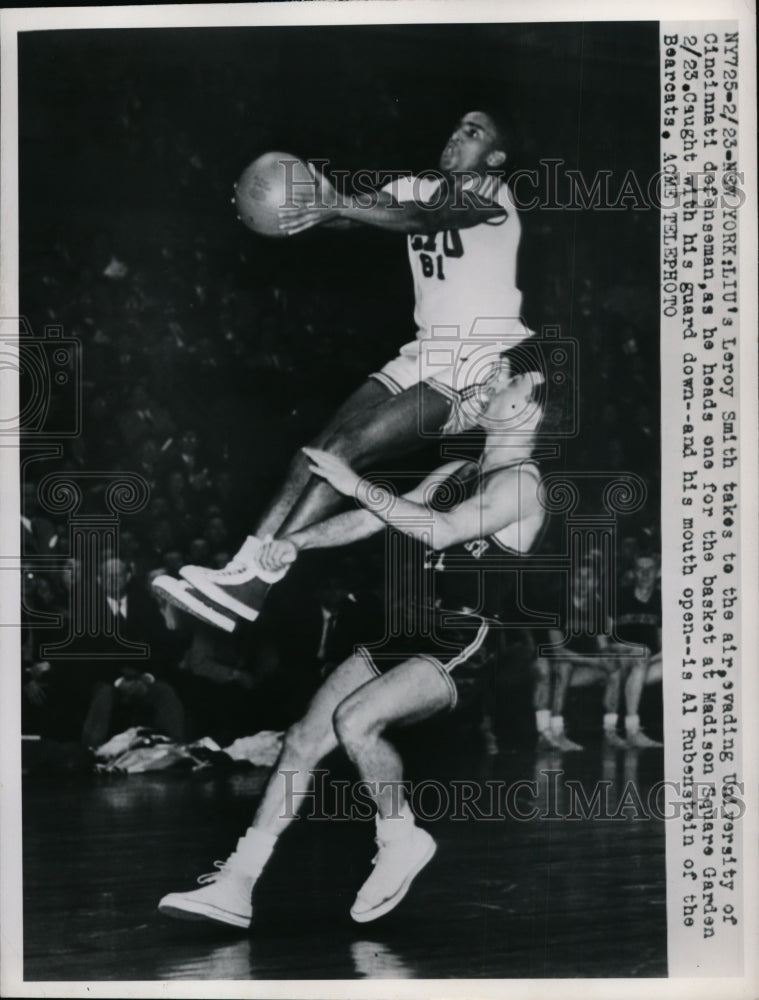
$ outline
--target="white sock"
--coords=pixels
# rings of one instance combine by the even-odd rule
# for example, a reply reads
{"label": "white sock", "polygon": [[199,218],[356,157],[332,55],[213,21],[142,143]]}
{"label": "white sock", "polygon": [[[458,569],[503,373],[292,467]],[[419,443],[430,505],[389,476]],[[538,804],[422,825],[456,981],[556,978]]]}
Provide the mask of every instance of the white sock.
{"label": "white sock", "polygon": [[625,729],[628,734],[637,733],[640,728],[640,719],[638,714],[633,714],[631,715],[627,715],[625,719]]}
{"label": "white sock", "polygon": [[553,715],[550,720],[550,730],[556,735],[561,735],[564,731],[564,719],[562,715]]}
{"label": "white sock", "polygon": [[539,733],[542,733],[549,729],[550,725],[550,710],[546,709],[542,709],[535,712],[536,728]]}
{"label": "white sock", "polygon": [[378,839],[384,842],[400,839],[409,836],[415,828],[415,817],[408,804],[404,803],[400,807],[397,812],[386,818],[382,818],[378,813],[375,819]]}
{"label": "white sock", "polygon": [[604,731],[616,731],[618,720],[618,713],[605,713],[603,717],[603,725]]}
{"label": "white sock", "polygon": [[251,827],[246,832],[238,841],[235,851],[230,858],[231,866],[241,874],[255,879],[260,873],[272,854],[277,842],[277,837],[260,829]]}

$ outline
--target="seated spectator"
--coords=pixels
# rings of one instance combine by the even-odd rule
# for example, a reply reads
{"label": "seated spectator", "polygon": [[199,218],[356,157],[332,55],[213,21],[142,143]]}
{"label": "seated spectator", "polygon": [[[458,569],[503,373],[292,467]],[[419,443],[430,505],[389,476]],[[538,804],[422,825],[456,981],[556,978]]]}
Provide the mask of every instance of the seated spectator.
{"label": "seated spectator", "polygon": [[632,536],[623,537],[618,547],[617,558],[617,577],[620,584],[625,587],[634,585],[634,569],[635,561],[638,549],[638,543],[636,537]]}
{"label": "seated spectator", "polygon": [[141,549],[141,545],[133,531],[126,529],[122,529],[119,534],[119,558],[124,562],[131,579],[143,575],[145,567],[145,556]]}
{"label": "seated spectator", "polygon": [[209,736],[222,746],[227,745],[239,737],[252,734],[264,727],[258,723],[254,695],[255,682],[249,658],[244,649],[246,640],[242,630],[227,634],[171,609],[181,620],[178,626],[192,631],[190,643],[180,663],[179,683],[184,704],[187,708],[189,733],[193,739]]}
{"label": "seated spectator", "polygon": [[152,491],[156,488],[162,473],[163,460],[159,445],[153,436],[143,437],[137,447],[137,455],[134,469],[143,476]]}
{"label": "seated spectator", "polygon": [[22,732],[60,741],[78,740],[86,704],[87,694],[75,665],[67,661],[47,660],[40,649],[43,645],[57,638],[52,627],[55,621],[59,622],[64,634],[68,633],[68,613],[69,603],[66,590],[72,573],[64,573],[57,577],[45,575],[26,567],[22,575],[22,647],[21,722]]}
{"label": "seated spectator", "polygon": [[148,529],[148,538],[153,561],[158,559],[165,564],[165,553],[176,548],[178,539],[176,530],[171,520],[166,516],[152,523]]}
{"label": "seated spectator", "polygon": [[212,553],[217,553],[220,549],[228,547],[229,535],[226,524],[223,518],[219,516],[212,516],[205,526],[204,537],[207,542]]}
{"label": "seated spectator", "polygon": [[639,651],[631,654],[625,665],[624,694],[626,708],[625,733],[627,744],[631,747],[643,748],[662,746],[659,742],[653,740],[644,733],[640,725],[639,709],[642,695],[645,686],[661,682],[662,678],[662,620],[661,593],[657,581],[659,566],[658,556],[641,552],[634,559],[634,585],[621,588],[617,604],[616,623],[616,637],[624,643],[642,647]]}
{"label": "seated spectator", "polygon": [[[143,587],[133,585],[125,564],[119,560],[110,559],[104,562],[98,576],[98,584],[105,598],[101,640],[113,636],[113,654],[111,658],[92,665],[88,671],[92,680],[92,695],[82,731],[82,743],[95,749],[116,733],[135,725],[147,725],[178,741],[183,740],[185,735],[184,709],[174,689],[168,681],[178,657],[177,639],[170,633],[157,602]],[[126,642],[147,644],[147,656],[141,660],[129,658],[118,638]]]}
{"label": "seated spectator", "polygon": [[173,446],[172,455],[175,465],[189,477],[199,472],[201,467],[199,455],[200,442],[196,430],[186,430],[181,436],[178,442]]}
{"label": "seated spectator", "polygon": [[208,542],[203,538],[195,538],[190,543],[188,550],[188,556],[189,560],[192,564],[206,566],[210,565],[211,554]]}
{"label": "seated spectator", "polygon": [[179,574],[179,570],[185,562],[184,557],[181,551],[177,549],[171,549],[163,553],[163,572],[175,576]]}
{"label": "seated spectator", "polygon": [[36,482],[24,482],[21,500],[21,555],[49,555],[57,550],[60,539],[58,533],[50,520],[41,516]]}
{"label": "seated spectator", "polygon": [[605,742],[612,747],[627,746],[617,732],[621,676],[627,660],[621,654],[624,648],[614,643],[611,619],[603,622],[597,585],[592,568],[581,564],[571,575],[568,589],[551,594],[545,609],[562,615],[564,628],[549,628],[544,635],[538,637],[538,655],[534,668],[535,674],[534,703],[539,749],[573,751],[584,749],[566,736],[564,713],[566,697],[570,687],[580,687],[600,683],[603,687],[603,729]]}
{"label": "seated spectator", "polygon": [[352,592],[341,569],[314,559],[273,591],[268,605],[256,624],[255,673],[257,688],[266,700],[269,722],[266,727],[287,725],[301,714],[323,678],[352,653],[355,645],[380,638],[383,624],[381,603]]}
{"label": "seated spectator", "polygon": [[187,490],[187,480],[183,471],[178,468],[170,472],[166,480],[165,489],[165,493],[170,500],[174,500],[178,496],[185,495]]}
{"label": "seated spectator", "polygon": [[145,437],[154,437],[162,443],[173,433],[173,423],[168,412],[149,397],[145,383],[138,383],[132,390],[128,406],[119,414],[118,423],[123,442],[132,451]]}

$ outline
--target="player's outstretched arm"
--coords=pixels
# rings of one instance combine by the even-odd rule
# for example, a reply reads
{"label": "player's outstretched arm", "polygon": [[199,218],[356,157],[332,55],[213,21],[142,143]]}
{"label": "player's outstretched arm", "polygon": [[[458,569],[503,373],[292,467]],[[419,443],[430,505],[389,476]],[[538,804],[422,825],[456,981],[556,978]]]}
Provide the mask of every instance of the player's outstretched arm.
{"label": "player's outstretched arm", "polygon": [[410,234],[429,234],[448,229],[463,229],[470,228],[490,219],[507,216],[507,210],[490,194],[485,193],[485,187],[478,190],[463,190],[459,184],[451,183],[443,198],[437,197],[430,203],[414,200],[398,201],[388,192],[380,191],[373,195],[348,198],[337,210],[339,218],[392,231]]}
{"label": "player's outstretched arm", "polygon": [[359,196],[342,196],[322,178],[323,183],[317,187],[316,196],[305,192],[295,192],[292,199],[295,203],[279,209],[279,229],[288,235],[295,235],[321,223],[336,228],[362,224],[408,234],[426,234],[448,229],[466,229],[491,219],[507,215],[507,209],[496,199],[497,181],[489,180],[464,189],[460,179],[452,179],[442,197],[437,193],[434,200],[428,203],[420,200],[399,201],[386,190]]}
{"label": "player's outstretched arm", "polygon": [[538,487],[535,477],[514,468],[492,474],[484,488],[448,511],[434,511],[406,496],[396,498],[390,491],[376,487],[356,493],[359,502],[381,519],[437,550],[498,532],[516,521],[523,521],[532,516],[543,516],[538,499]]}
{"label": "player's outstretched arm", "polygon": [[433,515],[424,501],[431,496],[433,490],[465,463],[460,460],[449,463],[424,478],[418,485],[401,497],[379,487],[355,473],[345,462],[326,452],[311,448],[303,448],[311,462],[311,471],[321,476],[340,492],[359,501],[363,508],[342,513],[296,532],[285,538],[266,543],[258,556],[265,569],[277,570],[295,559],[301,549],[340,547],[362,540],[384,529],[387,524],[393,524],[393,517],[379,515],[377,510],[362,502],[362,498],[384,495],[391,505],[399,502],[408,506],[427,523]]}
{"label": "player's outstretched arm", "polygon": [[[354,514],[369,513],[379,521],[393,526],[437,550],[499,531],[516,521],[543,515],[538,499],[538,485],[534,475],[513,467],[492,473],[483,489],[448,511],[433,511],[426,501],[430,496],[430,490],[464,463],[457,462],[438,470],[429,476],[414,490],[403,496],[397,496],[393,491],[361,478],[340,459],[324,451],[310,448],[304,450],[311,461],[311,470],[324,478],[337,490],[356,499],[364,509]],[[329,521],[313,527],[317,534],[331,526]]]}

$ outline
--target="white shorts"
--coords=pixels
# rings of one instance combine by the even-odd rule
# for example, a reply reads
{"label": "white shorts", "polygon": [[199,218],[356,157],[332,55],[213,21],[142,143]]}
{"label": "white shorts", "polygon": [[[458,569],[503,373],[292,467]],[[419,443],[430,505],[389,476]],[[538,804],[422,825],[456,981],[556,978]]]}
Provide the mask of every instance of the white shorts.
{"label": "white shorts", "polygon": [[452,401],[451,414],[443,429],[446,434],[459,433],[477,426],[482,413],[490,398],[492,383],[509,363],[502,354],[534,334],[521,320],[509,338],[487,339],[449,339],[438,336],[418,339],[402,346],[397,357],[369,376],[382,384],[395,395],[419,383],[428,384]]}

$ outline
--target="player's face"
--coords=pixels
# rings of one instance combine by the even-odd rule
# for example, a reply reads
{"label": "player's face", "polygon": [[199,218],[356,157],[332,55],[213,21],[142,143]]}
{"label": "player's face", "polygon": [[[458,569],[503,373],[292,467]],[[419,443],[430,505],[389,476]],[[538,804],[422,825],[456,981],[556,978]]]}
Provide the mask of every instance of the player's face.
{"label": "player's face", "polygon": [[486,413],[488,428],[497,429],[499,424],[504,431],[521,427],[526,428],[528,421],[535,417],[536,405],[532,398],[534,385],[542,380],[540,374],[531,372],[510,376],[507,369],[501,373],[493,384],[493,394],[488,405]]}
{"label": "player's face", "polygon": [[578,567],[574,573],[575,595],[582,602],[588,602],[594,594],[595,590],[595,581],[593,573],[591,569],[587,567]]}
{"label": "player's face", "polygon": [[499,140],[496,128],[485,112],[474,111],[466,114],[457,125],[442,152],[439,163],[440,169],[444,171],[484,170],[488,167],[498,167],[505,159],[505,151],[501,149],[502,144]]}
{"label": "player's face", "polygon": [[655,584],[657,572],[656,564],[653,559],[637,559],[635,566],[634,573],[636,585],[643,589],[651,587]]}
{"label": "player's face", "polygon": [[129,582],[131,575],[125,564],[120,560],[108,560],[103,567],[104,572],[101,576],[101,583],[105,586],[109,584],[114,585],[119,596],[123,595]]}

